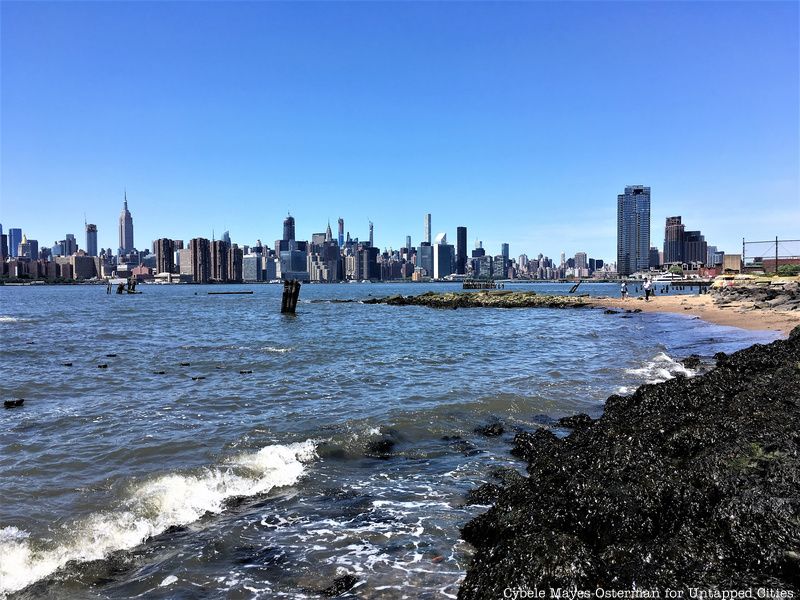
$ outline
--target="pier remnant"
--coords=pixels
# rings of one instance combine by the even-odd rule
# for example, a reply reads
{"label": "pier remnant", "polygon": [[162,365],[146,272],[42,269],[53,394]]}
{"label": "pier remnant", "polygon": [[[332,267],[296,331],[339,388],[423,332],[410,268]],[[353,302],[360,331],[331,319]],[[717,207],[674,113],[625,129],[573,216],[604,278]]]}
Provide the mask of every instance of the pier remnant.
{"label": "pier remnant", "polygon": [[299,281],[295,280],[284,281],[284,287],[282,296],[281,313],[290,314],[295,314],[301,285]]}

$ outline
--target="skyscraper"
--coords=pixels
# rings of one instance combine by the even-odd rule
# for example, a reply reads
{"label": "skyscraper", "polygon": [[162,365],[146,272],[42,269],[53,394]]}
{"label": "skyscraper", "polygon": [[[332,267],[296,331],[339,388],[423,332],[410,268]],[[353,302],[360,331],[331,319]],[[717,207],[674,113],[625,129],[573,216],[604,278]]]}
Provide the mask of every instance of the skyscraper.
{"label": "skyscraper", "polygon": [[211,273],[210,243],[208,239],[202,238],[195,238],[190,240],[189,247],[191,258],[191,270],[193,283],[208,283]]}
{"label": "skyscraper", "polygon": [[156,273],[172,273],[176,271],[174,258],[175,252],[175,245],[172,239],[166,238],[162,238],[155,241],[156,267]]}
{"label": "skyscraper", "polygon": [[133,224],[131,214],[128,209],[126,192],[125,191],[123,208],[119,218],[119,253],[124,254],[130,252],[134,249]]}
{"label": "skyscraper", "polygon": [[374,246],[373,227],[373,222],[369,220],[369,242],[370,246]]}
{"label": "skyscraper", "polygon": [[340,248],[344,248],[344,219],[340,217],[338,220],[338,243]]}
{"label": "skyscraper", "polygon": [[295,219],[289,214],[283,223],[283,237],[282,239],[286,241],[291,240],[295,240]]}
{"label": "skyscraper", "polygon": [[666,217],[664,244],[663,250],[664,254],[664,264],[681,263],[684,261],[685,226],[681,221],[681,216]]}
{"label": "skyscraper", "polygon": [[18,249],[19,245],[22,241],[22,230],[19,228],[10,228],[8,232],[8,237],[9,255],[12,257],[18,257]]}
{"label": "skyscraper", "polygon": [[440,279],[452,274],[455,260],[454,246],[447,244],[446,233],[438,233],[435,242],[433,245],[433,278]]}
{"label": "skyscraper", "polygon": [[424,226],[424,241],[430,244],[431,242],[431,214],[429,213],[425,215]]}
{"label": "skyscraper", "polygon": [[85,224],[86,240],[86,251],[87,255],[92,256],[98,256],[97,245],[97,226],[94,224]]}
{"label": "skyscraper", "polygon": [[625,193],[617,196],[618,214],[617,260],[617,268],[619,275],[629,275],[640,270],[647,270],[649,266],[650,228],[650,188],[640,185],[634,185],[625,187]]}
{"label": "skyscraper", "polygon": [[456,274],[466,274],[467,247],[467,228],[463,226],[458,226],[457,231],[456,258]]}

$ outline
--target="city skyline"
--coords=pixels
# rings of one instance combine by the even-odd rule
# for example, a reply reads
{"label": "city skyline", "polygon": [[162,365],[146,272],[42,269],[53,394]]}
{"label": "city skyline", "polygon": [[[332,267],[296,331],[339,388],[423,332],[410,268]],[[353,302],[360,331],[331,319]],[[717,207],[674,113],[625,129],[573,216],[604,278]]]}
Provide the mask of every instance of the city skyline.
{"label": "city skyline", "polygon": [[[508,242],[514,253],[581,251],[613,260],[616,223],[613,199],[623,186],[644,181],[653,189],[652,223],[680,213],[720,247],[732,252],[744,238],[790,237],[800,223],[798,162],[798,7],[793,3],[521,4],[234,4],[150,5],[2,3],[2,169],[0,223],[25,228],[44,245],[63,238],[65,230],[82,237],[83,215],[98,228],[98,246],[115,248],[120,197],[127,186],[138,239],[149,243],[166,235],[186,239],[228,229],[242,242],[277,237],[275,224],[288,211],[298,218],[300,238],[343,216],[352,235],[366,240],[370,220],[380,248],[421,240],[419,214],[433,213],[433,231],[454,234],[463,223],[491,249]],[[617,33],[631,28],[648,34],[636,53],[625,52]],[[31,205],[39,207],[36,223],[30,223]],[[597,18],[614,25],[594,28]]]}

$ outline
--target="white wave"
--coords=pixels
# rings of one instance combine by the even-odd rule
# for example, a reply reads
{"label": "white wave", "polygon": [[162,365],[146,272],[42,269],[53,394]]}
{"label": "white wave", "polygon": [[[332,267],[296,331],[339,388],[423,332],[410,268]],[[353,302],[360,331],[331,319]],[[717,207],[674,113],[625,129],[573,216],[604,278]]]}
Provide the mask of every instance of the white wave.
{"label": "white wave", "polygon": [[291,348],[283,348],[270,346],[266,346],[259,349],[265,352],[276,353],[285,353],[290,352]]}
{"label": "white wave", "polygon": [[658,354],[640,368],[630,369],[626,370],[626,374],[642,379],[649,384],[662,382],[680,375],[692,378],[697,372],[686,367],[681,363],[673,359],[663,352]]}
{"label": "white wave", "polygon": [[18,317],[6,316],[0,316],[0,323],[15,323],[19,322],[26,321],[26,319],[16,318]]}
{"label": "white wave", "polygon": [[90,561],[104,558],[113,551],[130,549],[173,526],[188,525],[207,513],[218,513],[224,510],[227,499],[264,493],[274,488],[292,485],[305,473],[306,464],[316,457],[316,440],[308,440],[300,443],[267,446],[255,453],[240,455],[224,466],[208,468],[197,475],[168,474],[146,482],[134,489],[118,510],[94,514],[70,527],[68,539],[56,545],[33,542],[26,532],[10,527],[0,529],[0,596],[22,589],[62,567],[69,561]]}

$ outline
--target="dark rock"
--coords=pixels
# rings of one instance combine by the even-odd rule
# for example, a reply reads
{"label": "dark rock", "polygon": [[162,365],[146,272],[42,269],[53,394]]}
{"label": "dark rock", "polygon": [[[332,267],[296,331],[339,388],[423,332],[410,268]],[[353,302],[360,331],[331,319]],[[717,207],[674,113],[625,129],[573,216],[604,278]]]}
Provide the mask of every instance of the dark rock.
{"label": "dark rock", "polygon": [[800,326],[788,338],[719,357],[718,367],[702,375],[643,386],[630,396],[610,396],[604,415],[587,427],[575,429],[570,436],[558,438],[545,429],[515,436],[512,453],[526,460],[528,477],[509,475],[493,507],[464,526],[462,536],[476,551],[458,595],[461,600],[502,598],[505,588],[560,588],[632,590],[690,585],[712,590],[759,588],[795,590],[800,583],[800,477]]}
{"label": "dark rock", "polygon": [[340,596],[355,586],[358,582],[358,578],[350,573],[342,576],[335,578],[332,585],[327,588],[318,591],[318,593],[325,596],[332,597]]}
{"label": "dark rock", "polygon": [[62,366],[69,367],[73,366],[73,363],[71,362],[65,362],[67,363],[62,363]]}
{"label": "dark rock", "polygon": [[495,484],[489,483],[485,483],[475,489],[468,491],[465,502],[468,505],[490,505],[496,502],[503,490],[503,488]]}
{"label": "dark rock", "polygon": [[687,357],[680,361],[686,368],[690,369],[694,369],[698,368],[701,364],[701,360],[700,356],[696,354],[693,354]]}
{"label": "dark rock", "polygon": [[14,399],[12,400],[5,400],[3,404],[4,404],[4,408],[14,408],[23,406],[24,402],[24,399]]}
{"label": "dark rock", "polygon": [[580,414],[573,415],[559,419],[557,423],[559,427],[562,427],[575,430],[582,429],[591,426],[594,421],[591,417],[583,413],[578,413]]}
{"label": "dark rock", "polygon": [[181,362],[180,361],[179,366],[190,366],[190,363],[188,362]]}
{"label": "dark rock", "polygon": [[108,368],[108,364],[99,364],[98,367],[99,368],[103,369]]}
{"label": "dark rock", "polygon": [[192,376],[192,380],[196,381],[198,380],[202,380],[206,378],[205,376]]}
{"label": "dark rock", "polygon": [[501,435],[504,433],[504,429],[501,423],[495,422],[487,425],[476,427],[474,430],[474,432],[487,437],[496,437]]}
{"label": "dark rock", "polygon": [[602,312],[605,314],[619,314],[619,311],[611,309],[606,309]]}
{"label": "dark rock", "polygon": [[165,374],[165,371],[161,370],[157,371],[153,371],[153,374],[161,375]]}
{"label": "dark rock", "polygon": [[251,374],[254,372],[251,370],[240,370],[239,373],[242,374]]}
{"label": "dark rock", "polygon": [[728,357],[728,355],[724,352],[718,352],[713,355],[713,359],[719,364],[721,364],[727,361]]}
{"label": "dark rock", "polygon": [[110,354],[106,354],[106,357],[111,357],[109,358],[117,357],[117,354],[111,353]]}

